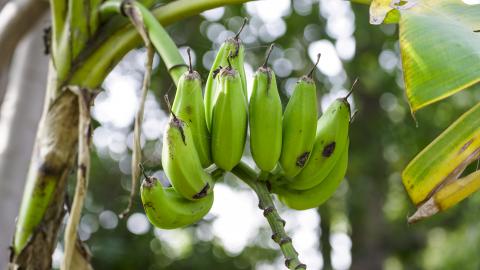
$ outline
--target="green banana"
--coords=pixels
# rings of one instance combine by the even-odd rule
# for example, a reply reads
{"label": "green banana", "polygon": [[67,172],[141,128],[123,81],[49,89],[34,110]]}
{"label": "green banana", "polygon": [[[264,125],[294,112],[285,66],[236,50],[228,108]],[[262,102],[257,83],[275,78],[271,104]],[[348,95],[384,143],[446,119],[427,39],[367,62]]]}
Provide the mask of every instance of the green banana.
{"label": "green banana", "polygon": [[211,131],[213,108],[218,95],[218,87],[216,86],[217,80],[215,79],[220,70],[228,65],[231,65],[238,72],[241,79],[241,88],[245,101],[248,102],[247,97],[248,97],[247,90],[246,77],[244,67],[244,59],[245,49],[243,44],[239,38],[239,36],[247,21],[247,19],[245,19],[243,24],[237,34],[233,37],[226,40],[221,46],[218,52],[208,75],[205,88],[205,94],[204,98],[206,119],[207,123],[207,128]]}
{"label": "green banana", "polygon": [[249,111],[250,137],[250,149],[254,160],[257,165],[262,171],[269,172],[274,169],[281,154],[282,140],[282,106],[277,87],[275,73],[267,66],[268,58],[273,48],[273,43],[269,50],[264,64],[257,71],[254,77],[252,93],[250,98]]}
{"label": "green banana", "polygon": [[211,134],[212,138],[211,147],[213,161],[219,167],[229,172],[241,159],[243,152],[245,143],[247,127],[247,104],[245,100],[241,89],[242,85],[241,78],[238,73],[231,65],[221,69],[216,79],[216,83],[218,96],[213,108]]}
{"label": "green banana", "polygon": [[307,162],[315,140],[315,135],[317,116],[317,104],[316,89],[313,77],[313,73],[320,58],[320,53],[316,63],[308,75],[302,77],[297,83],[285,110],[283,118],[282,151],[280,158],[280,164],[283,170],[284,175],[288,180],[294,177],[300,172]]}
{"label": "green banana", "polygon": [[186,226],[194,223],[198,221],[208,213],[212,206],[214,198],[213,192],[209,194],[205,197],[195,201],[191,201],[186,199],[177,193],[174,188],[170,187],[166,188],[155,178],[151,177],[146,177],[141,186],[141,196],[143,207],[150,222],[156,227],[164,229],[173,229]]}
{"label": "green banana", "polygon": [[[340,184],[344,177],[348,166],[348,138],[347,140],[346,147],[344,147],[339,159],[334,166],[326,178],[321,178],[318,184],[311,188],[306,190],[295,190],[288,187],[288,185],[280,186],[272,186],[272,192],[277,194],[280,201],[290,208],[297,210],[304,210],[318,207],[330,198],[334,193]],[[313,178],[314,182],[317,179]]]}
{"label": "green banana", "polygon": [[191,200],[196,200],[206,196],[210,192],[212,185],[212,180],[210,175],[203,170],[202,166],[195,147],[190,126],[172,113],[171,117],[163,137],[162,164],[164,172],[170,180],[172,185],[177,192],[185,198]]}
{"label": "green banana", "polygon": [[201,163],[204,168],[208,167],[211,163],[210,143],[208,130],[206,125],[204,105],[203,103],[202,92],[201,78],[198,72],[193,70],[192,67],[190,52],[190,47],[187,51],[189,58],[189,70],[182,75],[179,80],[176,95],[172,107],[172,112],[178,117],[185,120],[188,124],[190,126],[194,144],[198,154]]}
{"label": "green banana", "polygon": [[347,100],[347,97],[336,100],[331,104],[317,122],[317,129],[315,143],[309,159],[306,165],[302,170],[288,185],[289,188],[300,190],[304,190],[309,189],[317,185],[325,179],[329,175],[347,144],[350,119],[350,106]]}

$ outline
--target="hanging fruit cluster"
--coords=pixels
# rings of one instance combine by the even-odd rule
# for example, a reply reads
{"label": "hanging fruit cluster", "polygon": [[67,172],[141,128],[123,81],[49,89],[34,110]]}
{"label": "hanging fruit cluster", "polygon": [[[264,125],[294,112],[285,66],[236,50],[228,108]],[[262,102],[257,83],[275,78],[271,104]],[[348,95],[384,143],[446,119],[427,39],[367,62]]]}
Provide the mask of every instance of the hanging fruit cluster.
{"label": "hanging fruit cluster", "polygon": [[[316,89],[313,74],[316,66],[296,83],[293,93],[282,116],[282,106],[278,91],[275,74],[267,64],[273,45],[269,49],[265,62],[255,73],[251,95],[248,101],[246,78],[244,68],[244,46],[237,35],[223,42],[208,76],[203,97],[200,74],[192,69],[191,62],[188,70],[180,78],[175,98],[170,110],[171,115],[163,139],[162,166],[173,187],[165,187],[155,178],[146,176],[141,187],[141,196],[144,208],[151,223],[160,228],[171,229],[195,223],[208,213],[213,203],[213,187],[218,174],[211,175],[205,169],[213,164],[217,171],[231,171],[241,160],[247,137],[247,127],[250,127],[250,148],[253,159],[260,170],[258,181],[268,181],[271,192],[277,194],[280,201],[292,209],[302,210],[317,207],[326,201],[335,191],[344,177],[347,169],[349,141],[348,135],[351,113],[347,97],[335,100],[318,120]],[[317,65],[320,58],[318,54]]]}

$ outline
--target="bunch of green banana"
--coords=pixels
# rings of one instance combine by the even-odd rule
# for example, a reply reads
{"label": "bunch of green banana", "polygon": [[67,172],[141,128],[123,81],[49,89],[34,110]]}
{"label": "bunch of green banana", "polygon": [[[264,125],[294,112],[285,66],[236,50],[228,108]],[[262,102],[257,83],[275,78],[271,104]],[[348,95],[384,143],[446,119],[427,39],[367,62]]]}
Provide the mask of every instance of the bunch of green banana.
{"label": "bunch of green banana", "polygon": [[249,110],[250,140],[250,148],[254,161],[261,170],[268,173],[274,169],[280,157],[282,144],[282,106],[277,87],[275,73],[267,65],[269,56],[273,48],[273,43],[267,54],[264,64],[256,71],[253,82],[253,88],[250,99]]}
{"label": "bunch of green banana", "polygon": [[309,74],[300,78],[296,84],[292,95],[284,112],[283,121],[282,148],[279,162],[283,170],[284,176],[288,179],[295,177],[303,168],[307,162],[314,144],[317,115],[317,100],[315,83],[313,79],[313,73],[320,58],[319,54],[315,65]]}
{"label": "bunch of green banana", "polygon": [[170,187],[166,188],[155,178],[146,176],[141,186],[141,196],[143,207],[150,222],[156,227],[164,229],[174,229],[192,224],[198,221],[208,213],[212,206],[214,198],[213,192],[202,198],[194,201],[188,200],[178,194],[174,188]]}
{"label": "bunch of green banana", "polygon": [[243,154],[246,137],[247,127],[247,105],[242,88],[242,80],[237,70],[232,67],[229,62],[229,65],[221,69],[216,77],[216,87],[217,97],[213,107],[211,133],[211,148],[213,161],[219,167],[229,172],[240,160]]}
{"label": "bunch of green banana", "polygon": [[222,68],[230,65],[237,71],[241,79],[241,89],[245,102],[247,102],[247,87],[244,66],[244,58],[245,50],[244,46],[239,38],[239,36],[244,27],[247,22],[246,18],[243,24],[237,34],[233,37],[226,40],[221,46],[218,52],[208,75],[205,88],[205,94],[204,98],[206,119],[208,129],[211,131],[213,108],[219,93],[218,90],[216,77]]}
{"label": "bunch of green banana", "polygon": [[188,124],[179,118],[173,112],[163,137],[162,161],[162,165],[165,172],[175,190],[183,197],[190,200],[194,200],[202,198],[206,196],[210,193],[212,186],[212,180],[210,175],[203,170],[193,139],[191,128]]}
{"label": "bunch of green banana", "polygon": [[172,107],[172,111],[177,117],[186,121],[190,127],[194,144],[197,151],[198,156],[203,167],[207,167],[211,164],[210,143],[208,130],[206,125],[204,105],[203,103],[201,78],[198,72],[193,70],[192,67],[190,52],[190,47],[187,51],[189,58],[189,70],[180,77],[174,101]]}
{"label": "bunch of green banana", "polygon": [[292,209],[301,210],[317,207],[322,204],[331,197],[345,176],[348,164],[348,157],[349,139],[348,134],[351,117],[350,106],[347,100],[351,92],[346,97],[335,100],[327,109],[317,122],[317,128],[314,146],[309,159],[306,165],[300,173],[284,185],[273,185],[272,191],[278,194],[279,200]]}
{"label": "bunch of green banana", "polygon": [[480,188],[480,175],[478,171],[459,179],[459,177],[468,165],[480,158],[480,103],[464,114],[423,150],[411,161],[402,173],[402,181],[413,203],[418,207],[417,212],[413,216],[409,218],[409,222],[415,222],[451,207],[461,201]]}

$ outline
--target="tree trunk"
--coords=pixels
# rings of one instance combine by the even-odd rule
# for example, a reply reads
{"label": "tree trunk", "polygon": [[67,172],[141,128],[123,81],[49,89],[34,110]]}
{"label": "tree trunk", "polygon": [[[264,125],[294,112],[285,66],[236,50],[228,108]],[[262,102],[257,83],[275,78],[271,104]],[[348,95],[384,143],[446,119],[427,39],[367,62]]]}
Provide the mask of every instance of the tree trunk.
{"label": "tree trunk", "polygon": [[0,217],[0,251],[0,266],[7,265],[8,259],[6,250],[11,243],[15,222],[23,189],[38,124],[42,110],[47,75],[48,57],[43,53],[42,30],[39,25],[20,44],[14,55],[10,72],[11,76],[8,85],[7,91],[0,115]]}
{"label": "tree trunk", "polygon": [[331,258],[331,254],[332,248],[330,242],[331,220],[331,216],[330,209],[328,203],[319,208],[318,210],[321,219],[320,224],[321,231],[320,236],[320,249],[322,254],[323,260],[323,270],[332,270]]}

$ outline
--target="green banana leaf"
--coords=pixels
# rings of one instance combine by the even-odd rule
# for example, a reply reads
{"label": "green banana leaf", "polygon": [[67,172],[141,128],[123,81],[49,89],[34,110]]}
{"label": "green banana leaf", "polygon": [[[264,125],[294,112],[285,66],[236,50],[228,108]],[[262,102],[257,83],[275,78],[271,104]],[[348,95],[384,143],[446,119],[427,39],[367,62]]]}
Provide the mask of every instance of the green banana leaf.
{"label": "green banana leaf", "polygon": [[399,22],[400,45],[406,92],[412,112],[416,111],[421,108],[452,95],[459,91],[475,86],[480,80],[480,33],[474,31],[480,29],[480,5],[468,5],[459,0],[438,0],[399,2],[395,4],[387,0],[374,0],[370,7],[370,21],[376,23],[386,23]]}

